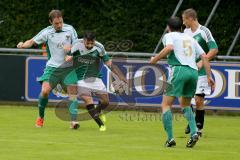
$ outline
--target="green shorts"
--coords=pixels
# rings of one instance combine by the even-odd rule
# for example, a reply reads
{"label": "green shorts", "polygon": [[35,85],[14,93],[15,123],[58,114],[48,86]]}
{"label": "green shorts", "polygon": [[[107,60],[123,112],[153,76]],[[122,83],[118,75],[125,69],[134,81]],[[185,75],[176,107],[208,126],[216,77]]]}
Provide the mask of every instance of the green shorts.
{"label": "green shorts", "polygon": [[44,72],[42,76],[38,78],[38,80],[41,84],[44,80],[45,81],[49,82],[52,88],[55,88],[57,84],[61,84],[63,87],[69,85],[76,84],[77,82],[77,76],[75,70],[74,70],[71,68],[59,68],[51,67],[47,66],[44,70]]}
{"label": "green shorts", "polygon": [[194,69],[187,66],[175,66],[171,67],[172,70],[168,79],[168,83],[170,83],[170,87],[167,87],[165,96],[183,97],[190,98],[194,96],[195,94],[198,77],[198,71]]}

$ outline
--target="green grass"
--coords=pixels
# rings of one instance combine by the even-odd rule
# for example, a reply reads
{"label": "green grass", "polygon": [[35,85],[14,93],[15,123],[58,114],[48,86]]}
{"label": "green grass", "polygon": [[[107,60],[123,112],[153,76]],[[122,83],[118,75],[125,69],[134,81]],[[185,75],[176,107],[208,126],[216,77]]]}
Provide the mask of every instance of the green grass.
{"label": "green grass", "polygon": [[[168,160],[186,160],[190,159],[199,160],[221,160],[225,159],[232,160],[239,159],[240,155],[240,126],[239,128],[240,117],[220,116],[215,115],[206,117],[206,125],[204,135],[193,149],[184,148],[188,137],[183,133],[186,123],[181,115],[175,115],[174,126],[174,132],[177,144],[176,148],[164,148],[163,145],[166,139],[165,133],[158,115],[153,113],[117,111],[107,114],[107,132],[99,132],[96,124],[92,121],[83,121],[79,130],[75,131],[69,129],[69,123],[59,120],[55,115],[53,108],[47,108],[46,115],[45,124],[43,128],[35,128],[34,123],[37,113],[37,107],[11,106],[0,106],[0,160],[31,160],[35,159],[44,160],[76,160],[87,159],[96,160],[123,160],[127,159],[132,160],[157,160],[161,159]],[[154,116],[150,120],[150,115]],[[139,114],[140,118],[135,115]]]}

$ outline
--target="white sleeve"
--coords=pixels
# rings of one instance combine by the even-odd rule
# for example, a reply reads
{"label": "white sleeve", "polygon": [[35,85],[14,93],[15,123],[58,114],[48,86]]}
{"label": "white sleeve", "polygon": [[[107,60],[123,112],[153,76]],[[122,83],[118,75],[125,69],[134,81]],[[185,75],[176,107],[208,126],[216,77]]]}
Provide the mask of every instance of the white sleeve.
{"label": "white sleeve", "polygon": [[206,38],[207,43],[208,42],[212,42],[211,41],[215,42],[215,40],[212,35],[211,31],[206,27],[203,26],[203,30],[205,34]]}
{"label": "white sleeve", "polygon": [[95,43],[96,47],[97,46],[99,50],[98,49],[99,52],[99,56],[102,57],[107,54],[107,53],[103,45],[97,41]]}
{"label": "white sleeve", "polygon": [[171,35],[169,34],[167,34],[163,37],[165,37],[165,46],[169,45],[173,45],[173,40]]}
{"label": "white sleeve", "polygon": [[33,37],[33,41],[37,44],[40,44],[48,42],[47,41],[47,33],[48,33],[46,29],[47,28],[44,29],[37,34],[37,35]]}
{"label": "white sleeve", "polygon": [[102,47],[102,51],[100,56],[103,56],[107,54],[106,50],[105,49],[103,45]]}
{"label": "white sleeve", "polygon": [[72,44],[73,44],[77,41],[78,37],[76,30],[72,27],[72,35],[71,36],[72,40]]}

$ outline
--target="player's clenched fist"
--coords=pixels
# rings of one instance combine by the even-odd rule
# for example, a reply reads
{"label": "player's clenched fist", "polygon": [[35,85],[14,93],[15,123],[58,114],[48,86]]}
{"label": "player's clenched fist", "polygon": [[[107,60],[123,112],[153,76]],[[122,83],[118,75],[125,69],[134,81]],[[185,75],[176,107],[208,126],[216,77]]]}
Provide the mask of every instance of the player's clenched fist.
{"label": "player's clenched fist", "polygon": [[23,44],[25,43],[22,42],[20,42],[17,44],[17,48],[23,48]]}

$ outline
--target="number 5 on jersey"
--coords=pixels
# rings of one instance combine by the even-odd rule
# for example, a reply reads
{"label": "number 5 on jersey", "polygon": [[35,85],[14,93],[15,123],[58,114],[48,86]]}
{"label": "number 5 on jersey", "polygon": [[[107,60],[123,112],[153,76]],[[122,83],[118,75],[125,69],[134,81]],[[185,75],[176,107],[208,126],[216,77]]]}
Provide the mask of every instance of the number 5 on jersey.
{"label": "number 5 on jersey", "polygon": [[184,52],[185,56],[191,56],[192,54],[192,50],[191,41],[189,40],[183,40],[183,44]]}

